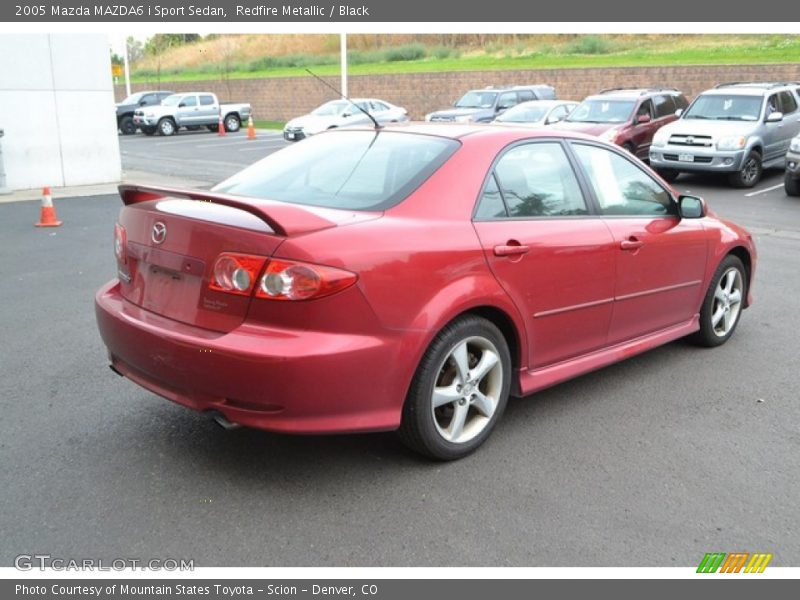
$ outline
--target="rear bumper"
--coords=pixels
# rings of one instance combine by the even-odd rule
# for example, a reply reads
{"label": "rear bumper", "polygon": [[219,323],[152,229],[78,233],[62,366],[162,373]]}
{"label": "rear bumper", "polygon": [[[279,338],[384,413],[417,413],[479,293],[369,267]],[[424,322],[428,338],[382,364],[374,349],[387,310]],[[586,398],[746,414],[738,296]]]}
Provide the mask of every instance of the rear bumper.
{"label": "rear bumper", "polygon": [[219,333],[183,324],[149,312],[129,303],[120,295],[118,281],[114,280],[98,290],[95,301],[96,315],[100,334],[108,349],[112,366],[119,372],[141,386],[165,398],[199,411],[218,411],[234,423],[269,430],[294,433],[323,433],[392,430],[398,427],[408,381],[403,381],[405,369],[391,368],[403,361],[399,339],[325,332],[287,330],[245,323],[228,333]]}

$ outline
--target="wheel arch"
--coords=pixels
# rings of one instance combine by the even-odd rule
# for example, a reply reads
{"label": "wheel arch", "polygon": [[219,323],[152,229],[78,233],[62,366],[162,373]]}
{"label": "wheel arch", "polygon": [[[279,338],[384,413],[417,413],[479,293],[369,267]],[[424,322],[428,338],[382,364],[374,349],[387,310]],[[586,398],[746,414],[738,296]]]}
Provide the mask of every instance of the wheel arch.
{"label": "wheel arch", "polygon": [[753,263],[751,254],[749,250],[743,246],[738,245],[729,249],[722,258],[723,261],[725,257],[732,255],[740,259],[744,266],[745,270],[746,280],[745,299],[744,304],[745,308],[749,306],[749,296],[751,281]]}

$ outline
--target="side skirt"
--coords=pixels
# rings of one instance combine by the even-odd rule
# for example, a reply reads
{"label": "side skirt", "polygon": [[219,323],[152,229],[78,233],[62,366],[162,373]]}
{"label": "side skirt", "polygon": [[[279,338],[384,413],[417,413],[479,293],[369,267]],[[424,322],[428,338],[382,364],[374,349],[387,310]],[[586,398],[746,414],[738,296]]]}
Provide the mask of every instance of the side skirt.
{"label": "side skirt", "polygon": [[699,330],[699,315],[695,315],[691,320],[641,337],[539,369],[520,371],[519,376],[520,395],[524,396],[602,367],[618,362],[685,336]]}

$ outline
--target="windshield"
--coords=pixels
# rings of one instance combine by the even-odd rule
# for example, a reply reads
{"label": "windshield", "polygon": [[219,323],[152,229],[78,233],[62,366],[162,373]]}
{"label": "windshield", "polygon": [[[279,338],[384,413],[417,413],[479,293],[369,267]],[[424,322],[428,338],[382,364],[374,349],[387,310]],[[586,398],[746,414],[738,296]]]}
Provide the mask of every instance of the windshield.
{"label": "windshield", "polygon": [[125,104],[123,105],[132,104],[137,104],[144,95],[141,91],[140,93],[136,93],[132,94],[124,99],[120,104]]}
{"label": "windshield", "polygon": [[593,100],[586,100],[579,105],[565,120],[569,122],[602,123],[620,123],[629,121],[635,105],[634,101],[597,99]]}
{"label": "windshield", "polygon": [[338,116],[347,110],[347,108],[352,106],[350,103],[341,101],[332,101],[324,104],[311,112],[312,115],[317,116]]}
{"label": "windshield", "polygon": [[176,106],[183,98],[183,96],[178,94],[173,95],[169,96],[162,100],[161,104],[165,106]]}
{"label": "windshield", "polygon": [[522,104],[511,108],[496,119],[499,122],[529,123],[538,122],[544,119],[548,111],[548,107],[527,105]]}
{"label": "windshield", "polygon": [[455,107],[460,108],[490,108],[494,106],[495,101],[497,94],[496,92],[476,91],[470,91],[463,96],[456,102]]}
{"label": "windshield", "polygon": [[396,132],[348,131],[335,131],[314,136],[270,155],[216,186],[215,191],[300,204],[351,210],[382,210],[399,203],[440,167],[460,146],[456,140],[431,136]]}
{"label": "windshield", "polygon": [[727,95],[709,94],[699,96],[686,112],[683,119],[731,120],[736,121],[754,121],[758,120],[761,110],[762,96]]}

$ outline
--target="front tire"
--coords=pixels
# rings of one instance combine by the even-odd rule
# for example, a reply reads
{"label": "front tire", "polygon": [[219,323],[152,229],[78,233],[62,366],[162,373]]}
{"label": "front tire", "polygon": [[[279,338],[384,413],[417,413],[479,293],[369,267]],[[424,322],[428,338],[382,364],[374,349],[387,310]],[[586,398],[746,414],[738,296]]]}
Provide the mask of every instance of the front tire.
{"label": "front tire", "polygon": [[709,347],[715,347],[724,344],[733,334],[738,324],[745,301],[747,286],[747,275],[741,260],[736,256],[728,255],[721,263],[717,269],[706,294],[700,313],[700,330],[692,336],[692,341],[702,346]]}
{"label": "front tire", "polygon": [[470,454],[487,439],[504,411],[509,395],[512,374],[510,353],[504,336],[494,324],[478,316],[469,315],[457,319],[446,326],[435,338],[425,353],[415,374],[404,405],[399,433],[402,440],[411,449],[429,457],[440,460],[455,460]]}
{"label": "front tire", "polygon": [[663,179],[669,183],[673,183],[679,178],[680,172],[676,170],[672,169],[657,169],[656,171],[659,176]]}
{"label": "front tire", "polygon": [[786,173],[784,180],[784,184],[785,192],[788,196],[800,196],[800,179],[792,178],[789,173]]}
{"label": "front tire", "polygon": [[732,186],[739,188],[751,188],[757,184],[760,180],[763,172],[761,155],[755,151],[751,151],[745,159],[741,170],[729,174],[729,181]]}
{"label": "front tire", "polygon": [[160,135],[165,136],[171,136],[177,133],[177,128],[173,120],[169,118],[162,118],[158,123],[157,128]]}
{"label": "front tire", "polygon": [[120,120],[119,127],[120,130],[123,135],[132,135],[136,133],[137,128],[133,121],[133,118],[130,116],[125,116]]}

